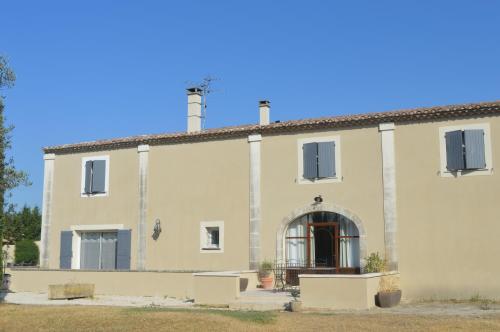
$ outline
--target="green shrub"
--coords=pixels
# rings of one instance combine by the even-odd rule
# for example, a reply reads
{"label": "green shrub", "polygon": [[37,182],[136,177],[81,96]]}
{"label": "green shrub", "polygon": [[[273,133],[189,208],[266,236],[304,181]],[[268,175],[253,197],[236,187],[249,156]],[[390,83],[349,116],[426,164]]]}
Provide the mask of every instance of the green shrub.
{"label": "green shrub", "polygon": [[22,240],[17,242],[16,241],[15,256],[15,264],[20,265],[27,265],[32,266],[38,264],[39,252],[38,247],[33,240]]}
{"label": "green shrub", "polygon": [[259,269],[259,276],[262,277],[266,277],[270,276],[273,270],[273,265],[271,262],[267,261],[264,261],[260,264]]}
{"label": "green shrub", "polygon": [[384,270],[386,261],[380,257],[379,253],[377,252],[375,253],[371,253],[369,257],[366,258],[366,264],[364,268],[364,272],[367,273],[372,273],[381,272]]}

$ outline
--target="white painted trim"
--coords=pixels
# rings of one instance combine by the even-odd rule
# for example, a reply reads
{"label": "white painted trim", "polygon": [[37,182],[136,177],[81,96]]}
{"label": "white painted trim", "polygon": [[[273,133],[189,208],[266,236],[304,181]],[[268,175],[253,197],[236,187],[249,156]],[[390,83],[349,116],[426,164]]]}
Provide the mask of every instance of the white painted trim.
{"label": "white painted trim", "polygon": [[[87,197],[85,198],[94,197],[104,197],[109,196],[109,185],[110,163],[110,159],[109,155],[101,155],[99,156],[82,157],[81,186],[81,197]],[[105,193],[93,194],[85,194],[85,163],[88,161],[94,161],[96,160],[102,160],[106,161],[106,168],[105,189]]]}
{"label": "white painted trim", "polygon": [[74,225],[69,228],[72,232],[72,252],[71,269],[80,269],[81,243],[81,236],[83,232],[97,232],[116,231],[124,229],[124,224],[99,224],[95,225]]}
{"label": "white painted trim", "polygon": [[310,278],[317,279],[315,278],[324,279],[341,279],[345,278],[352,279],[366,279],[385,276],[388,275],[396,275],[400,273],[396,271],[392,271],[390,272],[369,273],[363,274],[299,274],[299,278]]}
{"label": "white painted trim", "polygon": [[53,154],[45,154],[44,156],[44,160],[55,160],[55,157],[56,155],[52,153]]}
{"label": "white painted trim", "polygon": [[383,123],[379,124],[379,131],[395,130],[395,124],[393,123]]}
{"label": "white painted trim", "polygon": [[150,146],[148,145],[139,145],[137,149],[138,149],[138,152],[148,152],[150,150]]}
{"label": "white painted trim", "polygon": [[149,145],[138,145],[139,171],[139,215],[137,231],[138,240],[137,253],[137,270],[141,271],[146,269],[146,244],[147,222],[147,209],[148,201],[147,197],[148,185],[148,174],[149,152]]}
{"label": "white painted trim", "polygon": [[[439,127],[440,161],[440,169],[439,173],[441,177],[454,177],[484,175],[491,175],[493,172],[492,155],[491,136],[490,123],[479,123],[477,124],[466,124],[453,126]],[[446,153],[446,141],[445,136],[446,132],[458,130],[465,130],[468,129],[482,129],[484,132],[485,156],[486,168],[484,169],[459,171],[455,172],[450,172],[446,167],[447,162]]]}
{"label": "white painted trim", "polygon": [[44,178],[43,191],[42,214],[41,235],[40,258],[40,267],[45,268],[49,267],[50,250],[49,252],[50,244],[50,233],[51,219],[53,188],[55,164],[55,154],[46,154],[44,157]]}
{"label": "white painted trim", "polygon": [[397,226],[396,199],[396,175],[394,131],[395,127],[393,123],[385,123],[378,126],[381,134],[382,160],[383,174],[383,197],[384,219],[384,230],[385,258],[389,267],[389,268],[397,270],[398,266],[398,259],[396,238]]}
{"label": "white painted trim", "polygon": [[260,142],[262,140],[262,136],[259,134],[255,134],[253,135],[249,135],[248,137],[248,141],[249,143],[254,142]]}
{"label": "white painted trim", "polygon": [[[334,183],[342,181],[341,166],[341,143],[340,136],[336,135],[337,136],[319,137],[315,137],[300,139],[297,140],[297,149],[298,163],[297,168],[298,170],[296,182],[299,184],[313,184]],[[336,176],[332,178],[326,178],[314,180],[306,179],[303,178],[303,145],[307,143],[320,142],[331,142],[335,142],[335,166]]]}
{"label": "white painted trim", "polygon": [[249,143],[249,152],[250,156],[249,175],[249,269],[258,269],[260,264],[261,256],[260,234],[261,232],[261,142],[262,138],[261,135],[250,135],[248,139]]}
{"label": "white painted trim", "polygon": [[75,231],[109,231],[120,230],[124,229],[124,225],[122,224],[98,224],[94,225],[74,225],[70,227],[70,230]]}
{"label": "white painted trim", "polygon": [[[201,221],[200,224],[200,253],[224,253],[224,221]],[[212,249],[208,248],[206,241],[207,239],[207,235],[206,228],[217,227],[219,228],[219,249]]]}
{"label": "white painted trim", "polygon": [[231,272],[203,272],[201,273],[193,273],[193,276],[200,277],[240,277],[240,274]]}

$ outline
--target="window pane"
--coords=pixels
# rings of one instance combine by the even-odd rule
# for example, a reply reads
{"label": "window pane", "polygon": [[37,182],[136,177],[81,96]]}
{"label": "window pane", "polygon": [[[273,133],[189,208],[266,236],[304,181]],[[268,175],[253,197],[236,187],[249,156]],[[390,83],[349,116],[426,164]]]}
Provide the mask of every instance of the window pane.
{"label": "window pane", "polygon": [[99,269],[100,233],[92,232],[82,233],[81,240],[81,260],[80,265],[81,269]]}
{"label": "window pane", "polygon": [[339,235],[342,236],[359,236],[359,233],[357,228],[355,224],[349,219],[345,217],[341,216],[340,217],[340,226]]}
{"label": "window pane", "polygon": [[211,244],[216,247],[220,246],[219,245],[219,232],[218,228],[213,230],[212,229],[211,236]]}
{"label": "window pane", "polygon": [[116,268],[116,253],[117,233],[102,233],[101,246],[101,269],[107,270],[111,270]]}
{"label": "window pane", "polygon": [[340,250],[340,267],[360,267],[359,246],[359,238],[339,238]]}

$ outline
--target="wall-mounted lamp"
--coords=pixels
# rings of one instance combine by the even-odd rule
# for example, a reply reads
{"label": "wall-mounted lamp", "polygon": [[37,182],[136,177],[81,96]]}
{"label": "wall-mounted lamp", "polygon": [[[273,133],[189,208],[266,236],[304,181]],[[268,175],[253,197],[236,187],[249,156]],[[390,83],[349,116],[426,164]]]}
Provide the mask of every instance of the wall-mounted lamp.
{"label": "wall-mounted lamp", "polygon": [[157,240],[162,230],[161,227],[160,219],[156,219],[155,222],[153,229],[153,233],[152,238],[155,240]]}
{"label": "wall-mounted lamp", "polygon": [[317,195],[319,196],[314,197],[314,200],[315,204],[319,204],[323,202],[323,199],[321,195]]}

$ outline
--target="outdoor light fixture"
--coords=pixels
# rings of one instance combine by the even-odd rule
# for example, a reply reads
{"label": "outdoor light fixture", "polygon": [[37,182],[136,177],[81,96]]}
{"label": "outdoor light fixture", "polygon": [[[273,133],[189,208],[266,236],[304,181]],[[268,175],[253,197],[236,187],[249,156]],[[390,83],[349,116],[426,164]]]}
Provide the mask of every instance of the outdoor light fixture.
{"label": "outdoor light fixture", "polygon": [[321,195],[317,195],[319,196],[314,197],[314,202],[317,204],[319,204],[323,202],[323,199]]}
{"label": "outdoor light fixture", "polygon": [[157,240],[162,230],[161,228],[160,219],[156,219],[155,222],[155,224],[153,228],[153,233],[152,238],[155,240]]}

